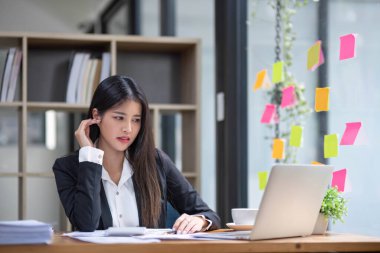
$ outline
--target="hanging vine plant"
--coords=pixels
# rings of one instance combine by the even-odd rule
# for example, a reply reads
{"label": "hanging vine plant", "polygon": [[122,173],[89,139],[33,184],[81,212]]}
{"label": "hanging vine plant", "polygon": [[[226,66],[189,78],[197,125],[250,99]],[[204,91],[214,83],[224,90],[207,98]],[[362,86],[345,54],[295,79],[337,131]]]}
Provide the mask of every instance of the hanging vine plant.
{"label": "hanging vine plant", "polygon": [[[272,125],[268,124],[269,128],[273,129],[273,135],[269,139],[277,138],[289,140],[292,125],[303,126],[306,118],[312,111],[307,102],[304,95],[305,91],[304,85],[296,79],[290,71],[293,61],[292,49],[296,38],[296,35],[293,29],[292,17],[296,14],[298,8],[300,8],[308,4],[308,0],[271,0],[269,3],[276,12],[276,33],[275,62],[282,61],[283,63],[283,70],[284,76],[283,81],[275,84],[272,89],[267,92],[270,98],[270,103],[276,105],[276,112],[278,120]],[[282,98],[282,93],[283,89],[290,86],[293,86],[296,103],[292,106],[280,109]],[[286,141],[286,150],[284,159],[280,161],[287,163],[287,162],[291,162],[295,163],[297,159],[297,152],[298,148],[289,145],[290,141]]]}

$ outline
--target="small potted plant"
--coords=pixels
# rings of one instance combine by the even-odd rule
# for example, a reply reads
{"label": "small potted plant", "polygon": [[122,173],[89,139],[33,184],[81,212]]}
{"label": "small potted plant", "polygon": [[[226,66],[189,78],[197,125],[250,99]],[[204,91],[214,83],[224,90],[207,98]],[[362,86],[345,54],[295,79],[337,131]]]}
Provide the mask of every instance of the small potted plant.
{"label": "small potted plant", "polygon": [[313,234],[323,234],[326,232],[328,224],[328,220],[331,219],[334,225],[337,220],[344,222],[343,217],[347,215],[347,207],[346,205],[347,201],[341,194],[336,187],[328,188],[328,189],[322,203],[319,215],[316,223],[314,229]]}

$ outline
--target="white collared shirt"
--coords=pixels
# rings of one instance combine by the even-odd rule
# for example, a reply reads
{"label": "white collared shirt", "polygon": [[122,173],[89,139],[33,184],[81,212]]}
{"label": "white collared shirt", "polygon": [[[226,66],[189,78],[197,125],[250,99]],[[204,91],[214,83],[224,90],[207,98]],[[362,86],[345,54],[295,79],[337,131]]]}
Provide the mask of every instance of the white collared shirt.
{"label": "white collared shirt", "polygon": [[[102,167],[102,181],[105,192],[112,217],[113,225],[114,227],[139,226],[139,218],[132,178],[133,173],[130,164],[126,158],[124,158],[122,173],[118,185],[115,184],[111,179],[108,173],[103,166]],[[81,148],[79,152],[79,162],[86,161],[97,163],[102,165],[104,152],[102,150],[89,146]]]}
{"label": "white collared shirt", "polygon": [[[102,165],[102,169],[102,181],[105,192],[112,217],[114,227],[139,226],[139,218],[132,178],[133,172],[130,164],[126,158],[124,158],[122,174],[117,186],[111,179],[108,173]],[[79,162],[87,161],[96,163],[101,165],[103,162],[104,151],[90,146],[84,146],[79,151]],[[206,218],[202,215],[192,215],[201,217],[209,223],[207,227],[200,231],[206,231],[212,226],[212,221]]]}

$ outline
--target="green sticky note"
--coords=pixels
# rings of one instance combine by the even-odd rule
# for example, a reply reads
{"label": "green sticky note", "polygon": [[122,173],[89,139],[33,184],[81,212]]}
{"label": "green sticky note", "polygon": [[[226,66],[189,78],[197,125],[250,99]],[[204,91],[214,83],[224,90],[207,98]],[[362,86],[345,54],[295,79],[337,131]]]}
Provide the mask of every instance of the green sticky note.
{"label": "green sticky note", "polygon": [[261,171],[263,172],[258,172],[259,186],[259,190],[264,190],[266,186],[268,177],[268,172],[266,171]]}
{"label": "green sticky note", "polygon": [[272,83],[278,83],[283,81],[284,79],[283,62],[281,61],[279,61],[273,64],[272,73]]}
{"label": "green sticky note", "polygon": [[292,146],[297,147],[301,147],[302,145],[302,141],[303,127],[301,126],[297,126],[295,125],[291,127],[290,140],[289,145]]}
{"label": "green sticky note", "polygon": [[324,138],[324,157],[326,158],[337,157],[338,155],[338,134],[332,134],[328,135],[325,135]]}

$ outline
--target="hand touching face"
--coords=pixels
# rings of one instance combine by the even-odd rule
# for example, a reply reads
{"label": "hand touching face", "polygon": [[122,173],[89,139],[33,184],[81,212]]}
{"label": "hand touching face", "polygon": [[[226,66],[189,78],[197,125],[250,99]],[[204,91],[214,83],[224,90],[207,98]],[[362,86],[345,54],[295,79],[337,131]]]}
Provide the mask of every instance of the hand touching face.
{"label": "hand touching face", "polygon": [[74,133],[76,138],[78,142],[80,147],[89,146],[94,147],[94,143],[91,140],[89,135],[90,131],[90,127],[91,125],[100,123],[100,119],[85,119],[87,120],[82,120],[78,128]]}

